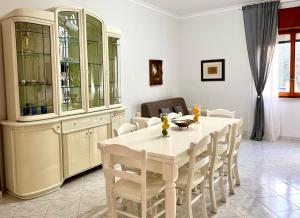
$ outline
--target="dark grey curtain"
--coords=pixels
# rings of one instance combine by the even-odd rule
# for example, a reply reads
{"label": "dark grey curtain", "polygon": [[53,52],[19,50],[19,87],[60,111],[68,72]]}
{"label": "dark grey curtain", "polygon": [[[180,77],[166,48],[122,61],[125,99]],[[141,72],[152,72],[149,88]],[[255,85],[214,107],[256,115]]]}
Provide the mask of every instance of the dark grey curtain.
{"label": "dark grey curtain", "polygon": [[257,93],[256,105],[255,107],[254,122],[251,135],[251,139],[260,141],[263,139],[265,122],[264,119],[264,102],[262,94],[266,83],[273,56],[274,50],[276,43],[277,29],[279,9],[279,1],[272,1],[263,3],[245,6],[242,8],[243,12],[245,31],[248,53],[249,60],[252,74]]}

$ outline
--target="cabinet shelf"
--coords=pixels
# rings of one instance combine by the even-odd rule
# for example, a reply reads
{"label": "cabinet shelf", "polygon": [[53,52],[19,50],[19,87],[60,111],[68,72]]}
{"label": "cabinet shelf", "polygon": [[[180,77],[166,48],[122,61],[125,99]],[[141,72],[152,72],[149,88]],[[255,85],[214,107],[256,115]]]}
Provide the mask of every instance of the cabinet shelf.
{"label": "cabinet shelf", "polygon": [[53,84],[44,83],[40,82],[27,82],[24,84],[23,82],[19,82],[19,86],[24,86],[22,87],[26,86],[24,87],[29,86],[52,86]]}
{"label": "cabinet shelf", "polygon": [[88,63],[88,65],[100,66],[104,65],[101,63]]}
{"label": "cabinet shelf", "polygon": [[17,52],[17,55],[22,56],[43,56],[41,55],[46,56],[51,56],[51,54],[44,53],[30,52]]}
{"label": "cabinet shelf", "polygon": [[65,89],[69,88],[73,89],[74,88],[81,88],[81,86],[61,86],[61,88]]}
{"label": "cabinet shelf", "polygon": [[74,64],[80,64],[80,61],[78,60],[60,60],[61,63],[65,63]]}
{"label": "cabinet shelf", "polygon": [[49,33],[34,31],[28,30],[24,30],[16,29],[16,32],[25,33],[31,33],[45,35],[49,35]]}
{"label": "cabinet shelf", "polygon": [[88,39],[87,42],[90,43],[95,43],[104,44],[100,41],[96,40],[92,40]]}

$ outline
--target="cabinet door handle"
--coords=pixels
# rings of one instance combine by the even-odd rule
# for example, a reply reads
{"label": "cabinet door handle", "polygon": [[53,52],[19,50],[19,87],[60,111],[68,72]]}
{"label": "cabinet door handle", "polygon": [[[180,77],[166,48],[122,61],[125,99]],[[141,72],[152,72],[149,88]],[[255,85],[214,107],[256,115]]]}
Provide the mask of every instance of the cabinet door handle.
{"label": "cabinet door handle", "polygon": [[53,128],[54,132],[56,132],[57,134],[61,134],[60,126],[56,126]]}
{"label": "cabinet door handle", "polygon": [[90,135],[89,134],[89,132],[86,132],[86,136]]}
{"label": "cabinet door handle", "polygon": [[88,133],[91,135],[94,133],[92,132]]}

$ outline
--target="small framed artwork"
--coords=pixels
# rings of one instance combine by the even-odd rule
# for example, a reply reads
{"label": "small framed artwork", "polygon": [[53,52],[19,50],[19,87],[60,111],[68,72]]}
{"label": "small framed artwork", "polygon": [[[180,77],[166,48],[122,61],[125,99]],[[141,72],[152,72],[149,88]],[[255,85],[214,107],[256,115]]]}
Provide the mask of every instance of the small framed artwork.
{"label": "small framed artwork", "polygon": [[216,59],[212,60],[202,60],[201,63],[201,81],[225,81],[225,59]]}
{"label": "small framed artwork", "polygon": [[149,74],[150,86],[157,85],[162,85],[163,83],[163,70],[162,66],[163,62],[162,60],[149,60]]}

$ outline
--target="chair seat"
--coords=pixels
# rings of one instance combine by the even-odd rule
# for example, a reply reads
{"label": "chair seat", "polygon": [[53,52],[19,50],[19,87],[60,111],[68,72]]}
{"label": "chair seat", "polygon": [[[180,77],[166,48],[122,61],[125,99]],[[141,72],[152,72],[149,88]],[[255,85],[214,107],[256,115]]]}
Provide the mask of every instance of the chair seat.
{"label": "chair seat", "polygon": [[[113,190],[113,192],[115,195],[125,199],[131,200],[137,202],[141,202],[142,200],[142,194],[141,185],[137,183],[127,180],[123,179],[119,179],[115,184]],[[165,189],[165,185],[162,176],[147,176],[146,184],[147,188],[146,188],[147,193],[146,194],[147,200],[148,200],[154,197]]]}
{"label": "chair seat", "polygon": [[[178,181],[177,179],[176,184],[177,188],[181,189],[185,189],[187,185],[189,169],[188,167],[183,167],[179,169]],[[195,172],[193,179],[193,183],[194,187],[202,182],[205,178],[206,177],[199,172]]]}

